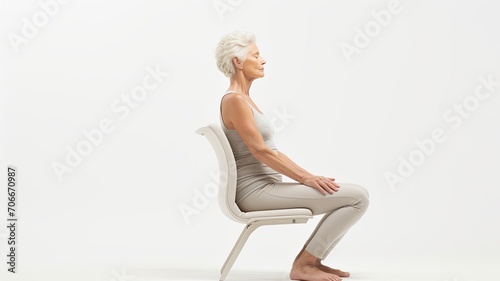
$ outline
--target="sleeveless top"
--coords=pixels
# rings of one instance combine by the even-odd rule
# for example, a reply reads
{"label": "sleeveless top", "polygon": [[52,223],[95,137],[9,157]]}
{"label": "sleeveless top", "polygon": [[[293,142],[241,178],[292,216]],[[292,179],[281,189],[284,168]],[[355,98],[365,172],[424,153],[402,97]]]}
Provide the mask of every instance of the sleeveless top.
{"label": "sleeveless top", "polygon": [[[233,129],[229,129],[225,127],[222,117],[222,108],[219,110],[220,120],[221,126],[230,144],[235,158],[237,170],[236,204],[238,203],[251,193],[268,185],[278,182],[282,182],[282,175],[260,161],[253,156],[237,131]],[[277,152],[277,150],[274,140],[274,130],[269,121],[264,115],[253,108],[251,104],[247,102],[252,110],[256,125],[267,147]],[[228,91],[221,99],[226,95],[230,93],[236,93],[232,91]]]}

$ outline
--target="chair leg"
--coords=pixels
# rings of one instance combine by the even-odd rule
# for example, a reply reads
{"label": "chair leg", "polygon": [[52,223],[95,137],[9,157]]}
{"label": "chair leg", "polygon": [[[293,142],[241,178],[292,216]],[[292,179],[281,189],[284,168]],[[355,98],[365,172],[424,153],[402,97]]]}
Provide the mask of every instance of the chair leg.
{"label": "chair leg", "polygon": [[252,232],[259,227],[265,225],[291,224],[300,223],[306,223],[308,220],[308,218],[298,218],[294,219],[279,219],[269,220],[255,221],[246,225],[237,241],[225,262],[221,270],[221,275],[219,280],[221,281],[225,280],[226,277],[231,268],[242,249],[247,240]]}
{"label": "chair leg", "polygon": [[246,225],[239,237],[237,241],[226,260],[222,268],[221,267],[221,272],[220,281],[224,281],[226,277],[231,268],[251,233],[260,225],[256,223],[251,223]]}

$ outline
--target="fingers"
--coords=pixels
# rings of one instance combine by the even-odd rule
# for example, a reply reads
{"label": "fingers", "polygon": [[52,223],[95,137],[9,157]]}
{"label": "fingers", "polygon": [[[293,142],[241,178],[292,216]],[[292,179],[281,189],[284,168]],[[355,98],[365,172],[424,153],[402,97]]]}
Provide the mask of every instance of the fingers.
{"label": "fingers", "polygon": [[330,184],[327,183],[329,182],[324,181],[319,181],[318,183],[319,187],[323,192],[321,193],[326,194],[326,192],[332,194],[336,191],[334,187]]}
{"label": "fingers", "polygon": [[326,193],[332,194],[338,191],[340,187],[340,185],[335,182],[335,178],[331,178],[320,176],[311,176],[303,183],[305,184],[316,189],[324,195],[328,194]]}
{"label": "fingers", "polygon": [[321,186],[319,186],[315,188],[324,195],[328,194],[327,193]]}
{"label": "fingers", "polygon": [[327,178],[323,177],[321,178],[320,178],[318,182],[317,182],[321,190],[320,190],[324,195],[327,192],[331,194],[332,194],[335,192],[337,192],[340,186],[336,183],[335,183],[333,178]]}
{"label": "fingers", "polygon": [[337,183],[333,181],[335,181],[335,178],[327,178],[330,179],[332,181],[335,186],[339,188],[341,186]]}

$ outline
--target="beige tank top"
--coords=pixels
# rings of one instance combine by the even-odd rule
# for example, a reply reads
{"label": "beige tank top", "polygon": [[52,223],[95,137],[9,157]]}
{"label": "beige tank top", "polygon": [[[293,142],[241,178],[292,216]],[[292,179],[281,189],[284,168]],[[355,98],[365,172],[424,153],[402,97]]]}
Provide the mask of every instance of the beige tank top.
{"label": "beige tank top", "polygon": [[[268,185],[278,182],[282,182],[282,175],[269,167],[253,156],[244,142],[236,130],[226,128],[223,122],[221,108],[220,110],[220,124],[230,144],[235,158],[237,169],[237,179],[236,202],[237,203],[253,192]],[[269,120],[261,113],[253,108],[251,104],[247,102],[252,110],[257,127],[267,147],[275,151],[278,151],[274,141],[274,130]],[[237,92],[231,91],[227,91],[225,95]]]}

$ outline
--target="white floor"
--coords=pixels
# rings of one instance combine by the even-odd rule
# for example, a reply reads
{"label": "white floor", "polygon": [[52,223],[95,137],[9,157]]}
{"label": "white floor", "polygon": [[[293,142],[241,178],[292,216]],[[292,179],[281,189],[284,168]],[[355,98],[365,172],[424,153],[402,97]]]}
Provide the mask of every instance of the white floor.
{"label": "white floor", "polygon": [[[350,270],[352,276],[343,280],[350,281],[413,281],[419,280],[434,281],[463,281],[467,280],[478,281],[500,281],[500,275],[496,268],[500,264],[498,260],[487,259],[474,261],[446,263],[442,260],[428,260],[426,268],[422,267],[422,264],[415,266],[411,264],[399,263],[389,264],[375,260],[371,265],[366,265],[364,269],[356,270]],[[130,268],[125,269],[97,270],[86,269],[74,270],[61,269],[57,270],[45,270],[41,269],[31,270],[26,268],[21,272],[14,274],[0,275],[0,280],[31,281],[55,281],[60,280],[69,281],[151,281],[209,281],[219,280],[219,269],[176,269],[158,268],[154,269]],[[287,269],[279,270],[265,270],[253,269],[243,270],[239,267],[231,271],[226,279],[228,281],[290,281]]]}
{"label": "white floor", "polygon": [[[500,275],[497,270],[492,267],[477,267],[464,264],[462,270],[458,271],[442,270],[430,270],[426,271],[423,269],[404,270],[398,269],[384,271],[380,270],[367,270],[351,271],[351,277],[343,279],[347,281],[389,281],[412,281],[416,280],[437,281],[463,281],[467,280],[478,281],[500,281]],[[218,270],[194,270],[190,271],[184,270],[168,270],[146,271],[139,271],[129,272],[138,280],[148,280],[152,281],[167,280],[180,280],[199,281],[218,280],[219,274]],[[261,271],[255,270],[249,271],[239,270],[235,270],[230,272],[226,280],[229,281],[286,281],[290,280],[288,271]]]}

